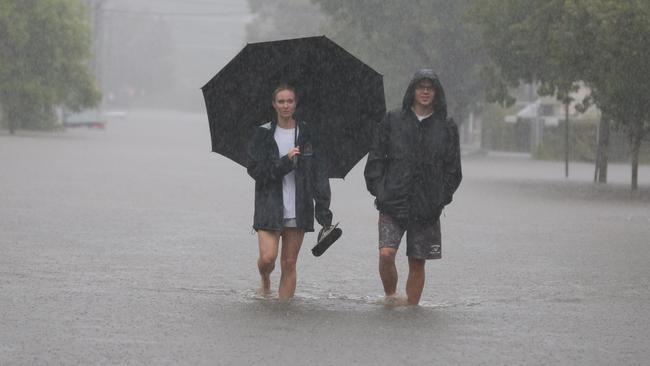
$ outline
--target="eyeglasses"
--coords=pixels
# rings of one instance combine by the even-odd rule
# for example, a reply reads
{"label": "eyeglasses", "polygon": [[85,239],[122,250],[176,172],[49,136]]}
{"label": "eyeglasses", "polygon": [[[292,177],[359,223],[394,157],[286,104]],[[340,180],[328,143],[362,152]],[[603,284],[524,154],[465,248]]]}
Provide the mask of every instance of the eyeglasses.
{"label": "eyeglasses", "polygon": [[434,86],[432,85],[417,85],[416,88],[416,90],[421,91],[425,91],[434,92]]}

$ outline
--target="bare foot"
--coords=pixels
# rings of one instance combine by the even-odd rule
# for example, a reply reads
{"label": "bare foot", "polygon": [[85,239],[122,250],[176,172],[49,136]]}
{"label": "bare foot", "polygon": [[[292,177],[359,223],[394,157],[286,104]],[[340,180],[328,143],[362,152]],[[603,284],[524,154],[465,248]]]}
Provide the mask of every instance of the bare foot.
{"label": "bare foot", "polygon": [[386,296],[384,299],[384,305],[393,307],[400,306],[404,306],[408,305],[408,301],[406,297],[402,296],[394,295],[389,295],[391,296]]}
{"label": "bare foot", "polygon": [[268,297],[271,293],[270,284],[271,286],[270,280],[270,276],[266,275],[268,276],[261,276],[261,285],[259,289],[258,288],[258,293],[259,295],[264,297]]}
{"label": "bare foot", "polygon": [[260,297],[268,298],[270,297],[272,293],[270,289],[268,288],[260,287],[257,291],[257,295],[262,296]]}

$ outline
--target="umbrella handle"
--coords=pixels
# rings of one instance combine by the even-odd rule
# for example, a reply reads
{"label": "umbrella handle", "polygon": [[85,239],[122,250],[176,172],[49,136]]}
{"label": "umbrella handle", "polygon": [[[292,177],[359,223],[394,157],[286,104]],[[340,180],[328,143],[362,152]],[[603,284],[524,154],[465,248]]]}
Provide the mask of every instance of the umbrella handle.
{"label": "umbrella handle", "polygon": [[[298,122],[299,121],[296,121],[294,129],[294,147],[298,146],[297,143]],[[297,166],[297,164],[298,156],[294,156],[292,160],[294,168],[294,170]]]}
{"label": "umbrella handle", "polygon": [[299,124],[297,120],[296,123],[294,130],[294,146],[297,146],[297,140],[298,128],[298,124]]}

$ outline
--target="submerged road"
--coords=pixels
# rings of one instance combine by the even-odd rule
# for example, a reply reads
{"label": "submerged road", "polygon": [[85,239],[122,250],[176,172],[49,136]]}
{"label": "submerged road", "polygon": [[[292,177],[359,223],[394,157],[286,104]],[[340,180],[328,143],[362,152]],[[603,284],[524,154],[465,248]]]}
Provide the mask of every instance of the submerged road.
{"label": "submerged road", "polygon": [[[71,130],[55,134],[19,132],[15,137],[0,131],[0,365],[103,364],[270,365],[359,365],[490,364],[579,365],[648,364],[650,337],[650,166],[640,167],[640,193],[629,193],[629,165],[610,165],[610,185],[592,185],[593,167],[589,164],[571,163],[571,179],[565,180],[563,162],[542,162],[509,155],[467,156],[463,162],[465,180],[443,218],[443,260],[429,262],[422,307],[387,307],[381,303],[382,291],[377,272],[377,214],[364,187],[361,162],[345,180],[332,180],[333,211],[345,234],[324,256],[314,259],[309,251],[316,237],[308,233],[299,259],[297,297],[291,304],[257,298],[256,237],[251,235],[253,183],[241,166],[210,152],[207,122],[201,115],[159,111],[135,111],[126,118],[111,120],[105,130]],[[399,290],[403,293],[406,259],[400,249],[398,265],[400,273]],[[274,272],[273,283],[276,287],[280,275]]]}

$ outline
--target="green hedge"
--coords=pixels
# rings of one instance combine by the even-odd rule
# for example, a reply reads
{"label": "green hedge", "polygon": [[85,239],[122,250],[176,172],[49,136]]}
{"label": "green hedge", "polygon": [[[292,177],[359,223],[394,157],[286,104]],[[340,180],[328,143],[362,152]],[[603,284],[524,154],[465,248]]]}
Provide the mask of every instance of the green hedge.
{"label": "green hedge", "polygon": [[[486,108],[483,118],[482,133],[482,148],[490,150],[520,152],[531,152],[530,140],[531,124],[527,121],[520,120],[515,123],[508,123],[504,122],[505,115],[514,114],[510,111],[496,108]],[[598,120],[581,120],[579,121],[570,121],[569,138],[570,149],[569,154],[570,160],[577,161],[594,162],[596,157]],[[565,121],[560,121],[559,126],[545,126],[543,140],[541,146],[532,153],[535,158],[549,160],[564,160]],[[630,158],[630,146],[627,132],[613,127],[610,133],[609,161],[616,162],[628,162]],[[650,163],[650,143],[646,141],[642,143],[639,158],[641,163]]]}

